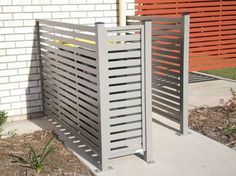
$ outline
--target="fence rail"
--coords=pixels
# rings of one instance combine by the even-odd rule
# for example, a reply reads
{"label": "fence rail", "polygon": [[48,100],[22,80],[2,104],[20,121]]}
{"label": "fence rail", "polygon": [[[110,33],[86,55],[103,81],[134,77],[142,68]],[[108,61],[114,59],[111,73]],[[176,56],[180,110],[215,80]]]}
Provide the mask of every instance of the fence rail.
{"label": "fence rail", "polygon": [[216,0],[212,1],[206,0],[197,1],[193,0],[184,0],[180,1],[176,0],[170,0],[166,1],[162,0],[135,0],[136,5],[135,7],[136,11],[136,15],[147,16],[153,15],[157,16],[170,17],[177,17],[184,13],[189,13],[191,17],[190,30],[190,71],[196,71],[216,69],[231,67],[236,67],[236,56],[235,52],[236,40],[236,2],[231,0]]}
{"label": "fence rail", "polygon": [[105,28],[103,24],[97,23],[95,27],[69,24],[43,20],[39,20],[40,55],[42,62],[42,73],[44,110],[45,114],[56,119],[66,125],[72,132],[86,143],[99,158],[100,164],[100,168],[104,170],[108,168],[108,161],[112,158],[139,152],[143,152],[147,161],[151,161],[151,107],[148,101],[151,99],[151,73],[147,67],[150,67],[151,59],[149,53],[151,53],[151,47],[145,47],[144,43],[151,45],[151,37],[148,37],[151,32],[151,23],[147,22],[143,25],[138,25],[123,27]]}

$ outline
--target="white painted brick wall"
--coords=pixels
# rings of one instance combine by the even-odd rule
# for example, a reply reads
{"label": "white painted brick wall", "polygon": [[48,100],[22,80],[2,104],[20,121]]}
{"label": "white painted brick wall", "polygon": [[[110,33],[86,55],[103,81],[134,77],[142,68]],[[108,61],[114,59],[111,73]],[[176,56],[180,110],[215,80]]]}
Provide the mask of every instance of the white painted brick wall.
{"label": "white painted brick wall", "polygon": [[[106,25],[113,26],[117,25],[118,17],[117,0],[0,0],[0,110],[6,110],[10,116],[21,115],[40,112],[42,108],[41,91],[40,82],[38,54],[36,38],[34,27],[35,23],[35,19],[51,19],[63,22],[86,24],[92,24],[96,22],[105,22]],[[127,15],[134,15],[134,0],[127,0]]]}

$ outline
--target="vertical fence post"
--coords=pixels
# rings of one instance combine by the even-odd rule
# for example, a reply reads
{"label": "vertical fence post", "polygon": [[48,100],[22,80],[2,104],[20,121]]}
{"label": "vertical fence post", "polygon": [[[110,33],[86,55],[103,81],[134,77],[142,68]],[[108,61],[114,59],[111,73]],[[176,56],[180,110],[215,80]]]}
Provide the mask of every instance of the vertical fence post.
{"label": "vertical fence post", "polygon": [[109,153],[110,133],[109,131],[110,127],[109,123],[110,119],[109,114],[109,93],[108,88],[109,90],[108,75],[108,58],[106,42],[107,32],[104,23],[96,23],[96,31],[97,59],[98,67],[97,65],[98,73],[98,97],[100,128],[100,169],[104,171],[108,169]]}
{"label": "vertical fence post", "polygon": [[180,106],[181,104],[180,117],[180,132],[185,135],[186,134],[188,134],[188,90],[189,64],[189,35],[190,21],[190,17],[188,14],[184,14],[182,17],[181,29],[182,33],[181,38],[182,36],[182,46],[181,50],[182,54],[181,75],[181,101]]}
{"label": "vertical fence post", "polygon": [[39,66],[41,85],[41,91],[42,107],[42,113],[45,114],[44,100],[43,91],[43,81],[42,68],[43,70],[42,61],[41,55],[40,40],[40,27],[39,22],[40,24],[39,20],[36,20],[35,31],[36,31],[37,39],[38,55],[39,62]]}
{"label": "vertical fence post", "polygon": [[145,160],[148,162],[152,162],[152,21],[144,21],[144,68],[144,76],[145,82],[144,80],[145,88],[145,124],[146,126],[145,128],[146,132],[145,130],[146,137],[145,135],[146,141],[146,150],[144,154]]}

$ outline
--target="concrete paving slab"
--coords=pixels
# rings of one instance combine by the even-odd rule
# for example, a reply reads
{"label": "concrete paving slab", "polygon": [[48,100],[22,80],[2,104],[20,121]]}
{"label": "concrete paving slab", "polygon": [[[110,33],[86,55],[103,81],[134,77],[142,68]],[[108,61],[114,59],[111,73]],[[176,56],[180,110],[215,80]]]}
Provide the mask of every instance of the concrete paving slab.
{"label": "concrete paving slab", "polygon": [[[78,157],[98,176],[157,176],[157,175],[164,176],[236,176],[236,152],[229,148],[198,133],[191,131],[189,135],[181,136],[177,133],[178,125],[175,123],[169,120],[153,114],[154,119],[153,126],[153,139],[154,159],[155,163],[151,164],[147,163],[136,155],[132,155],[111,160],[110,165],[114,168],[110,170],[96,173],[95,170],[97,169],[93,162],[86,152],[80,149],[77,144],[72,141],[61,131],[44,119],[25,120],[20,122],[13,122],[6,125],[4,130],[18,129],[17,132],[21,134],[24,133],[28,133],[39,130],[46,129],[52,129],[60,133],[59,138],[63,140],[68,148],[75,152]],[[168,127],[162,125],[162,123],[166,124]]]}
{"label": "concrete paving slab", "polygon": [[232,96],[230,89],[232,89],[231,88],[236,91],[236,82],[223,80],[216,80],[214,81],[210,81],[194,83],[189,84],[189,108],[192,109],[196,107],[203,106],[215,106],[219,105],[220,98],[221,99],[227,100],[230,99]]}
{"label": "concrete paving slab", "polygon": [[[37,131],[39,131],[45,129],[49,129],[51,128],[50,124],[46,122],[47,121],[42,118],[38,118],[34,119],[28,120],[23,120],[12,122],[10,122],[5,125],[4,126],[4,132],[2,133],[6,133],[10,131],[15,131],[17,135],[25,134],[30,133]],[[39,125],[37,124],[41,123],[44,125]]]}
{"label": "concrete paving slab", "polygon": [[[148,164],[144,161],[137,157],[133,155],[117,159],[111,161],[111,165],[113,165],[114,169],[109,171],[98,174],[100,176],[145,176],[143,175],[152,176],[158,176],[156,175],[165,176],[236,176],[236,152],[229,148],[198,133],[191,131],[189,135],[183,136],[179,136],[175,130],[171,130],[157,123],[153,123],[153,138],[154,158],[155,164]],[[173,122],[166,119],[163,119],[155,114],[154,113],[154,118],[157,118],[172,128],[176,129],[177,125]]]}

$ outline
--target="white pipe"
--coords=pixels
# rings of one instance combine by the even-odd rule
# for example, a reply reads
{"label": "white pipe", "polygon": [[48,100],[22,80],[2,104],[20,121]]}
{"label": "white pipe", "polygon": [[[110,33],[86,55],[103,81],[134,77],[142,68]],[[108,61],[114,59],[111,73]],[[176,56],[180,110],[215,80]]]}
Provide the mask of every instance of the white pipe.
{"label": "white pipe", "polygon": [[126,26],[126,0],[119,0],[119,26]]}

